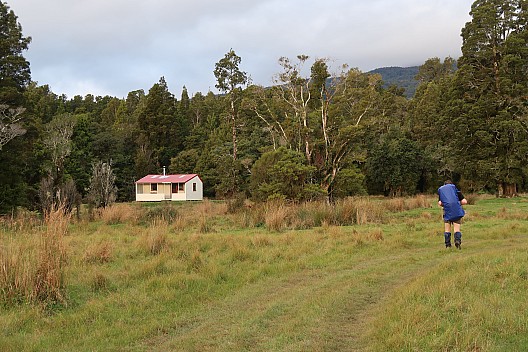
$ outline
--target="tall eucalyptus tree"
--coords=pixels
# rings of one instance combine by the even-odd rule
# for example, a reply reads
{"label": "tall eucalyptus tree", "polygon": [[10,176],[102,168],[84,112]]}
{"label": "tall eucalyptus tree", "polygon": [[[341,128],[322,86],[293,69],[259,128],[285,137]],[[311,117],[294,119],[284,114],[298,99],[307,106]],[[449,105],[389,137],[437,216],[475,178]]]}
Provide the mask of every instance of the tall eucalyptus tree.
{"label": "tall eucalyptus tree", "polygon": [[215,87],[228,96],[230,107],[230,116],[232,136],[233,148],[232,152],[233,160],[237,160],[237,132],[238,104],[240,100],[241,87],[245,86],[248,82],[248,76],[246,72],[240,70],[239,66],[241,61],[240,57],[236,55],[235,51],[232,48],[225,56],[216,63],[215,66],[214,74],[217,80]]}

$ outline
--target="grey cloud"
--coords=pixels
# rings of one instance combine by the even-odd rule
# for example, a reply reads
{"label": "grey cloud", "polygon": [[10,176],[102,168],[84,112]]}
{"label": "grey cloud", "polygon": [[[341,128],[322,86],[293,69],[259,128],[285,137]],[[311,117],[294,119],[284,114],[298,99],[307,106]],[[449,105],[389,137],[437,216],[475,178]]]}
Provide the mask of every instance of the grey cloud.
{"label": "grey cloud", "polygon": [[281,56],[294,57],[298,54],[306,54],[312,57],[328,57],[365,71],[382,66],[406,66],[420,64],[430,57],[458,56],[461,44],[460,31],[467,20],[472,0],[355,0],[330,0],[323,2],[308,2],[301,0],[224,0],[174,1],[170,0],[135,1],[129,0],[47,0],[27,0],[9,5],[19,17],[25,34],[34,37],[26,56],[31,63],[33,79],[42,84],[49,84],[56,93],[65,93],[69,96],[91,93],[99,95],[108,94],[122,97],[134,89],[148,90],[161,76],[165,76],[173,93],[178,95],[184,84],[192,92],[214,90],[214,65],[232,47],[242,59],[241,68],[249,73],[257,84],[270,85],[272,75],[280,70],[276,60]]}

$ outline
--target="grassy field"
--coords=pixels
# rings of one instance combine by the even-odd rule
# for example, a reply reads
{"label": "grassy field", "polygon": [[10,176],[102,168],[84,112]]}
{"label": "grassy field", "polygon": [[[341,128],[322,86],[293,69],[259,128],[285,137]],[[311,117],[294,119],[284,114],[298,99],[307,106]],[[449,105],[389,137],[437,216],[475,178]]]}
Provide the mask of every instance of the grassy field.
{"label": "grassy field", "polygon": [[287,205],[282,204],[250,205],[210,202],[153,205],[121,204],[92,215],[93,220],[68,218],[56,213],[42,221],[34,214],[22,212],[15,218],[3,219],[0,226],[0,351],[528,351],[528,198],[501,199],[475,196],[466,208],[467,214],[462,227],[463,239],[462,250],[444,248],[441,214],[434,198],[385,199],[375,198],[351,199],[330,207],[323,204]]}

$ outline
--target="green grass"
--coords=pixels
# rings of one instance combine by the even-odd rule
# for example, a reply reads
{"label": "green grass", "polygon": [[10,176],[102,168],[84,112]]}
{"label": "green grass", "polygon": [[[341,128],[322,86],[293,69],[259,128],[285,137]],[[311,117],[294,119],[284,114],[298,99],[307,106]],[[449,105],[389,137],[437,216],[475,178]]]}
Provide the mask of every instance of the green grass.
{"label": "green grass", "polygon": [[[338,219],[325,207],[305,206],[269,216],[288,218],[286,226],[266,225],[266,214],[254,207],[230,215],[222,203],[177,204],[176,210],[135,207],[140,215],[120,215],[106,221],[72,223],[63,239],[66,252],[64,275],[66,301],[62,303],[4,302],[0,307],[0,351],[406,351],[523,351],[528,349],[528,198],[503,199],[483,198],[466,207],[467,215],[462,227],[463,250],[446,250],[443,246],[441,212],[432,198],[419,207],[409,206],[411,200],[362,202],[376,215],[362,225],[337,226]],[[11,249],[31,247],[31,238],[39,236],[41,229],[0,226],[1,256]],[[198,219],[186,218],[183,214],[198,214]],[[162,214],[162,219],[152,219],[153,214]]]}

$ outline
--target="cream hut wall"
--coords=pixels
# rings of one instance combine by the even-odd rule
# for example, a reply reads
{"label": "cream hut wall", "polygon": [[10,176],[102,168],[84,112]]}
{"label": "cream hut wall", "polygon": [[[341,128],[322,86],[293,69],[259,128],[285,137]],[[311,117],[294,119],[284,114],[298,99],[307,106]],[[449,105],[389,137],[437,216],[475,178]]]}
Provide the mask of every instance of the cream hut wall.
{"label": "cream hut wall", "polygon": [[203,200],[203,184],[200,178],[197,174],[165,175],[148,175],[135,182],[136,186],[136,201],[165,201],[163,200],[174,201]]}

